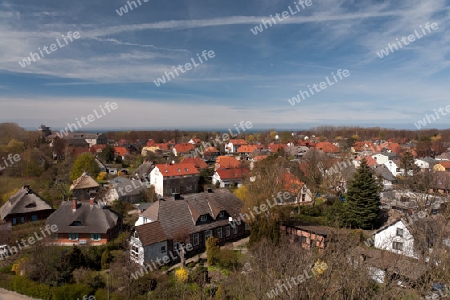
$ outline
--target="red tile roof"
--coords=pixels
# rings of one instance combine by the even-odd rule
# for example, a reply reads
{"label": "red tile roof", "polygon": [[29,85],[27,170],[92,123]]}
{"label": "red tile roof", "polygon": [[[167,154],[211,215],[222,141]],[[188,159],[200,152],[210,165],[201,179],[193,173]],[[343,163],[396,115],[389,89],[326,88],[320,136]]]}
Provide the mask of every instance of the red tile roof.
{"label": "red tile roof", "polygon": [[240,153],[251,153],[260,148],[259,146],[253,145],[243,145],[239,147],[237,152]]}
{"label": "red tile roof", "polygon": [[177,144],[173,147],[176,149],[177,153],[177,154],[182,153],[188,153],[195,148],[194,145],[188,143],[184,143],[182,144]]}
{"label": "red tile roof", "polygon": [[97,145],[93,145],[90,147],[90,151],[91,153],[95,153],[102,152],[101,150],[105,149],[106,145],[100,144],[95,144]]}
{"label": "red tile roof", "polygon": [[261,161],[268,157],[267,155],[259,155],[257,156],[256,156],[252,159],[255,161]]}
{"label": "red tile roof", "polygon": [[294,174],[287,172],[286,172],[282,174],[282,177],[281,181],[284,189],[294,194],[297,194],[303,186],[305,184],[299,180]]}
{"label": "red tile roof", "polygon": [[220,151],[215,147],[209,147],[205,149],[204,152],[205,153],[215,153]]}
{"label": "red tile roof", "polygon": [[128,154],[128,150],[124,147],[114,147],[114,151],[116,155],[117,154],[121,156],[126,156]]}
{"label": "red tile roof", "polygon": [[234,145],[245,145],[248,143],[243,139],[231,139],[228,141]]}
{"label": "red tile roof", "polygon": [[442,161],[438,163],[441,165],[446,169],[450,169],[450,161]]}
{"label": "red tile roof", "polygon": [[218,168],[236,168],[240,167],[240,162],[236,159],[234,157],[224,156],[218,156],[216,159],[216,165],[217,163],[220,167]]}
{"label": "red tile roof", "polygon": [[191,163],[181,163],[172,165],[162,164],[156,164],[156,166],[164,177],[174,176],[178,176],[191,175],[199,174],[199,172],[196,167],[195,164]]}
{"label": "red tile roof", "polygon": [[195,158],[186,158],[182,160],[183,165],[184,164],[186,163],[190,163],[194,164],[197,169],[203,169],[208,167],[208,166],[205,161],[197,157]]}
{"label": "red tile roof", "polygon": [[161,150],[169,150],[169,148],[167,144],[163,143],[159,143],[154,145],[159,148]]}
{"label": "red tile roof", "polygon": [[280,148],[284,150],[288,147],[287,146],[283,144],[270,144],[268,148],[269,148],[270,152],[278,152],[278,151]]}
{"label": "red tile roof", "polygon": [[320,142],[316,144],[316,148],[320,150],[322,150],[326,153],[339,153],[340,151],[340,149],[336,146],[329,142]]}
{"label": "red tile roof", "polygon": [[151,147],[151,146],[155,145],[155,141],[152,139],[151,139],[147,141],[146,144],[147,147]]}
{"label": "red tile roof", "polygon": [[247,168],[235,168],[233,169],[220,169],[216,170],[216,171],[222,180],[227,179],[241,179],[245,176],[248,175],[249,171]]}

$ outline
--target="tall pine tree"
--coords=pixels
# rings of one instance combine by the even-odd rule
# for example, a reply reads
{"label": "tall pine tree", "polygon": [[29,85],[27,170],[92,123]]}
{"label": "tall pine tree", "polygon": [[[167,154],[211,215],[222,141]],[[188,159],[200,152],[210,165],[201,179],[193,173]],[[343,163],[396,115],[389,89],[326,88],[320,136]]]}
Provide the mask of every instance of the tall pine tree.
{"label": "tall pine tree", "polygon": [[379,198],[380,187],[372,171],[364,158],[361,162],[360,166],[355,174],[346,194],[345,209],[346,213],[345,214],[346,223],[353,228],[370,229],[374,229],[378,224],[380,212],[380,196]]}

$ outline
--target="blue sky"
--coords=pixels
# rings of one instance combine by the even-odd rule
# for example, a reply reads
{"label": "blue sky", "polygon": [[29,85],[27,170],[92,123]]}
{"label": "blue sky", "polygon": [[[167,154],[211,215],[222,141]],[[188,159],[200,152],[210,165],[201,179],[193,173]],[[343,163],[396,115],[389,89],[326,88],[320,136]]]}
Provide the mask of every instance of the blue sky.
{"label": "blue sky", "polygon": [[[35,128],[43,123],[55,129],[86,115],[107,102],[117,102],[118,109],[87,125],[83,129],[140,128],[231,128],[240,121],[252,121],[253,129],[278,128],[303,129],[320,125],[360,125],[415,129],[414,123],[436,109],[450,105],[450,30],[450,2],[442,0],[358,1],[312,0],[312,5],[255,35],[250,30],[269,17],[295,7],[294,1],[253,0],[239,1],[168,0],[144,2],[121,16],[115,11],[128,3],[122,0],[36,0],[0,0],[0,122],[18,122],[22,127]],[[215,57],[158,87],[152,82],[175,66],[186,64],[204,50],[214,50]],[[287,101],[309,86],[324,81],[339,69],[348,69],[351,75],[293,106]],[[413,34],[427,23],[438,23],[438,29],[383,58],[376,53],[403,36]],[[70,31],[78,31],[81,37],[23,68],[17,63],[44,46],[48,47]],[[448,128],[450,114],[425,127]]]}

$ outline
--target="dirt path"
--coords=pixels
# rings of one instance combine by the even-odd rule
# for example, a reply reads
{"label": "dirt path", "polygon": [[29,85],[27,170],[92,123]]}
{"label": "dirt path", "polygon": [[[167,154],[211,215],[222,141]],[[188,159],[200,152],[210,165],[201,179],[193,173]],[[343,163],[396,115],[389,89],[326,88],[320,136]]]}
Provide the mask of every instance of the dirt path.
{"label": "dirt path", "polygon": [[0,288],[0,300],[39,300],[39,299],[28,297],[17,293],[12,291],[7,290]]}

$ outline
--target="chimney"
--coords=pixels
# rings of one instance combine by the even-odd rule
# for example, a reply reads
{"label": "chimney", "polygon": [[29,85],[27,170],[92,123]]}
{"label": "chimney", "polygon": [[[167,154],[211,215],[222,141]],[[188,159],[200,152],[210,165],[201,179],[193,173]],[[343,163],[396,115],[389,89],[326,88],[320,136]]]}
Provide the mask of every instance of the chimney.
{"label": "chimney", "polygon": [[174,193],[172,194],[174,199],[175,200],[181,200],[181,194],[179,193]]}
{"label": "chimney", "polygon": [[77,208],[77,201],[78,200],[74,199],[72,201],[72,211],[75,212]]}

